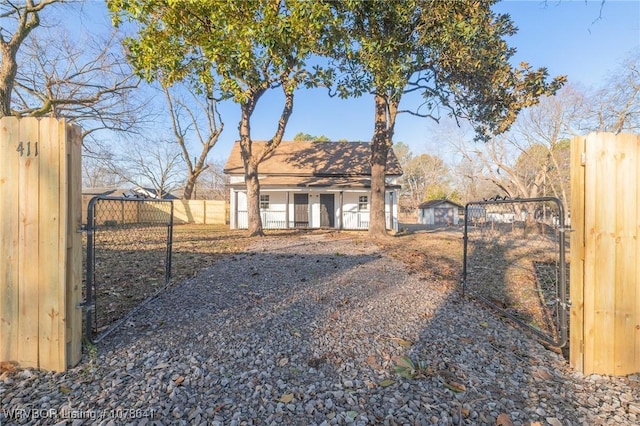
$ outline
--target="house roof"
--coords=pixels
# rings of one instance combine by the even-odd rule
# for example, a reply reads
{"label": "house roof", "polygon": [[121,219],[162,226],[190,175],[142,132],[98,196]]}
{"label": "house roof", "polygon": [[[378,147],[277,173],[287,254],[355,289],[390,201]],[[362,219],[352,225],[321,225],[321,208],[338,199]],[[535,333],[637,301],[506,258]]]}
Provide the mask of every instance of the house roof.
{"label": "house roof", "polygon": [[423,203],[418,206],[418,209],[426,209],[433,208],[439,206],[443,204],[448,204],[459,208],[463,208],[463,206],[461,205],[446,199],[437,199],[435,200],[431,200]]}
{"label": "house roof", "polygon": [[[371,175],[370,157],[371,153],[370,143],[364,142],[335,142],[283,141],[259,166],[260,175],[284,176],[347,177]],[[244,174],[244,169],[239,142],[235,142],[224,169],[225,174]],[[391,149],[387,160],[386,175],[391,176],[402,176],[402,169],[392,149]],[[254,141],[253,146],[254,153],[264,149],[265,141]],[[263,178],[260,183],[264,183]]]}

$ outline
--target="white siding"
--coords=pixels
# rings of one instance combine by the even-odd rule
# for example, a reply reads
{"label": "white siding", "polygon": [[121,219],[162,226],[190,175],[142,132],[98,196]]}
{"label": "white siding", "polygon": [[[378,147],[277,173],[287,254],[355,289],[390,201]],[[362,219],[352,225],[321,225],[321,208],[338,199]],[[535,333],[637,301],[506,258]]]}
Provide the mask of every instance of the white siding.
{"label": "white siding", "polygon": [[[342,229],[353,230],[364,230],[368,229],[370,217],[370,191],[360,190],[348,191],[315,191],[303,192],[309,195],[310,228],[319,228],[321,223],[320,212],[320,194],[334,194],[334,224],[337,229],[342,225]],[[286,228],[287,206],[288,199],[288,207],[289,227],[292,228],[294,224],[294,193],[301,193],[301,191],[275,191],[263,190],[260,195],[269,195],[269,209],[260,211],[264,229],[281,229]],[[247,198],[246,191],[231,191],[231,216],[230,225],[232,229],[244,229],[248,228],[247,215]],[[398,216],[397,194],[394,190],[386,193],[385,206],[386,226],[398,230]],[[366,210],[358,211],[359,201],[359,196],[368,196],[368,202]],[[343,205],[341,210],[340,202],[342,198]]]}

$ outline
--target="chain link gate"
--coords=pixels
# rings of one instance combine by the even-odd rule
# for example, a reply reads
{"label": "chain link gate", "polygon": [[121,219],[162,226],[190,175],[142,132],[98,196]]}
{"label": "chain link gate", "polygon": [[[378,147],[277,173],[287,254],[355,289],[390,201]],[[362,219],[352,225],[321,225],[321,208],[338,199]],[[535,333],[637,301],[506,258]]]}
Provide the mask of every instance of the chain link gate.
{"label": "chain link gate", "polygon": [[89,341],[97,342],[122,322],[135,307],[156,294],[168,285],[171,277],[172,238],[173,230],[173,203],[168,200],[99,196],[91,199],[88,205],[87,218],[86,283],[83,290],[85,312],[85,338]]}
{"label": "chain link gate", "polygon": [[495,198],[488,200],[468,203],[465,207],[463,271],[462,283],[463,291],[486,303],[508,317],[531,330],[542,339],[557,347],[565,347],[568,337],[568,268],[565,260],[567,245],[564,211],[561,201],[554,197],[547,197],[524,199]]}

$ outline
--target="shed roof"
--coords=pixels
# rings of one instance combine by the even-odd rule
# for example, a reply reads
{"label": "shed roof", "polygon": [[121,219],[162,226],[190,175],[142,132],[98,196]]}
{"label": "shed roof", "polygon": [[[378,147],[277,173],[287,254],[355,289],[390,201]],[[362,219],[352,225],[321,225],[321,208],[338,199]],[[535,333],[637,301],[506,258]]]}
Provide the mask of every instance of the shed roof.
{"label": "shed roof", "polygon": [[[265,174],[277,176],[314,176],[318,177],[353,176],[371,176],[370,158],[371,154],[370,142],[321,142],[299,141],[283,141],[259,166],[260,174]],[[244,170],[239,141],[234,144],[223,172],[229,174],[243,174]],[[402,176],[402,169],[392,149],[391,148],[387,161],[386,175],[391,176]],[[266,141],[254,141],[253,148],[257,153],[264,148]]]}
{"label": "shed roof", "polygon": [[435,200],[431,200],[423,203],[418,206],[418,209],[426,209],[433,208],[439,206],[443,204],[448,204],[459,208],[463,208],[463,206],[461,205],[446,199],[437,199]]}

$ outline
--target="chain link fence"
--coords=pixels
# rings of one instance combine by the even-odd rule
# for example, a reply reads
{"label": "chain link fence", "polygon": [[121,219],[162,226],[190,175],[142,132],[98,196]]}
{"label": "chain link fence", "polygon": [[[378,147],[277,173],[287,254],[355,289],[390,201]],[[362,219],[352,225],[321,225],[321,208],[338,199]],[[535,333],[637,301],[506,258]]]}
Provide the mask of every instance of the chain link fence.
{"label": "chain link fence", "polygon": [[530,329],[540,337],[555,346],[564,347],[567,341],[568,301],[568,268],[566,262],[567,244],[563,204],[557,198],[549,197],[526,199],[507,199],[498,197],[490,200],[468,203],[465,207],[464,242],[463,291],[492,306],[503,314]]}
{"label": "chain link fence", "polygon": [[110,197],[98,196],[89,201],[87,212],[86,278],[83,289],[85,312],[85,337],[90,341],[98,341],[122,321],[137,306],[157,293],[168,285],[171,277],[171,265],[173,222],[173,202],[166,200]]}

